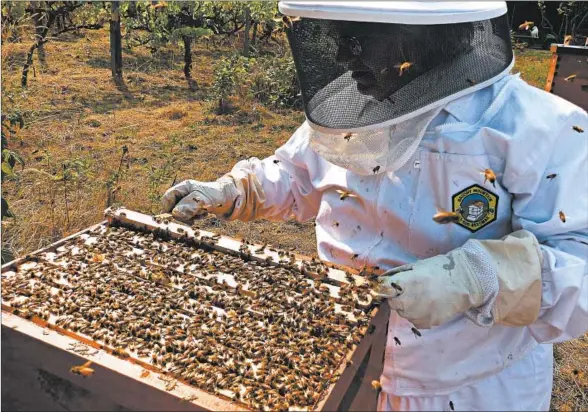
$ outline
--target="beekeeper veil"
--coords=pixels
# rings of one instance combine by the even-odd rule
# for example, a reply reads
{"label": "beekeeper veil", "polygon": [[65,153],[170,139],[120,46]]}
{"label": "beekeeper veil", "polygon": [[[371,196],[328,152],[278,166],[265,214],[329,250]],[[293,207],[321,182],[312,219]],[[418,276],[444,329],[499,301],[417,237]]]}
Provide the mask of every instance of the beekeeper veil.
{"label": "beekeeper veil", "polygon": [[507,74],[514,63],[504,2],[439,2],[435,1],[401,2],[346,1],[342,2],[280,2],[279,9],[285,15],[284,22],[295,62],[307,119],[312,129],[310,140],[311,147],[328,161],[363,175],[397,170],[413,155],[431,121],[448,102],[489,85]]}

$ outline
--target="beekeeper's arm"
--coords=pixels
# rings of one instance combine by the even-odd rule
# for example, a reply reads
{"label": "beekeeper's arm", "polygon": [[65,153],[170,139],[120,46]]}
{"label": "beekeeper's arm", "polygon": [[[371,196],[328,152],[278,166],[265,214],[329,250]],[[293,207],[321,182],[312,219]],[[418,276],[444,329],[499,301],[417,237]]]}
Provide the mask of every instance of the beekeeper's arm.
{"label": "beekeeper's arm", "polygon": [[[507,165],[501,182],[513,195],[513,233],[500,240],[470,240],[452,252],[393,269],[380,278],[379,295],[389,298],[391,308],[421,328],[429,328],[443,323],[462,313],[481,326],[490,326],[495,323],[511,326],[528,326],[538,342],[557,342],[577,337],[588,331],[588,152],[586,134],[573,130],[573,124],[588,130],[586,113],[577,112],[561,123],[561,130],[544,139],[539,135],[534,147],[522,148],[519,160]],[[546,178],[553,173],[558,175],[552,179]]]}
{"label": "beekeeper's arm", "polygon": [[162,199],[163,212],[172,212],[173,216],[182,221],[189,221],[208,212],[228,220],[236,219],[250,221],[261,217],[270,220],[285,220],[293,216],[301,222],[316,217],[321,195],[312,188],[310,170],[316,170],[318,162],[317,156],[308,146],[308,125],[304,124],[294,134],[285,145],[279,148],[274,155],[262,160],[252,158],[238,162],[229,173],[214,182],[200,182],[193,180],[186,180],[166,191]]}

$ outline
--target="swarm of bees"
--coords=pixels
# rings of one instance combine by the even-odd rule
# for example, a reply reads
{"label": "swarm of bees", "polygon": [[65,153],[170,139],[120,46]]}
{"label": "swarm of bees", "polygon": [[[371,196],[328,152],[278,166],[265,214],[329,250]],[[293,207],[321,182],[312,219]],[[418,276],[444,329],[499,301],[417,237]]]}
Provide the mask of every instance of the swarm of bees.
{"label": "swarm of bees", "polygon": [[[179,380],[256,409],[285,410],[292,408],[312,408],[320,399],[328,384],[336,381],[350,351],[368,331],[370,306],[357,303],[369,301],[369,284],[356,282],[350,274],[340,286],[336,295],[330,293],[322,262],[310,260],[301,266],[274,266],[264,261],[251,260],[251,255],[232,255],[162,238],[164,234],[144,233],[120,227],[101,227],[71,240],[54,253],[43,253],[15,270],[2,273],[2,301],[18,314],[27,318],[41,318],[56,326],[97,342],[107,351],[118,357],[138,359],[164,371],[171,377],[170,388]],[[90,361],[69,370],[86,378],[95,374]],[[293,262],[287,255],[285,262]]]}

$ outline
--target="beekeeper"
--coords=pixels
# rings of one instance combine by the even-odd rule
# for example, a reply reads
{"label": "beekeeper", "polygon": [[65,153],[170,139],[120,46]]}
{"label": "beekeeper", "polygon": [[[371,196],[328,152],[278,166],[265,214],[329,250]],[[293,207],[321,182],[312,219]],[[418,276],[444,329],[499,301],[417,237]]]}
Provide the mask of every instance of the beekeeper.
{"label": "beekeeper", "polygon": [[[549,410],[552,382],[552,343],[576,338],[588,330],[588,113],[566,101],[527,84],[517,75],[509,75],[514,63],[504,2],[282,2],[279,7],[286,18],[287,31],[301,87],[307,121],[270,158],[239,161],[228,174],[209,184],[188,179],[165,192],[162,206],[180,220],[190,220],[209,211],[225,219],[315,220],[319,258],[355,268],[376,267],[389,270],[380,279],[379,295],[388,298],[392,309],[379,406],[380,410]],[[414,336],[411,327],[420,328],[423,337]]]}

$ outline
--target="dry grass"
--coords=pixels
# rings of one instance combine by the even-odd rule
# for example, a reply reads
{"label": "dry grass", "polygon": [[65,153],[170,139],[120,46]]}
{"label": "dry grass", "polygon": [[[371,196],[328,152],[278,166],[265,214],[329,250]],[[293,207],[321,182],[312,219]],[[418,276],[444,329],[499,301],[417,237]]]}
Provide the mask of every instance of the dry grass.
{"label": "dry grass", "polygon": [[[207,181],[218,178],[236,162],[254,156],[261,158],[269,155],[288,138],[304,118],[299,111],[275,112],[245,99],[236,101],[236,111],[228,115],[215,116],[204,98],[211,82],[213,62],[230,52],[230,45],[200,46],[195,47],[193,76],[199,87],[195,92],[190,90],[183,76],[180,50],[168,50],[152,55],[142,48],[124,52],[124,86],[116,87],[110,77],[107,31],[89,32],[86,37],[71,37],[46,44],[48,67],[44,72],[36,66],[36,77],[31,76],[27,91],[19,88],[20,72],[28,43],[2,45],[3,111],[19,110],[25,115],[26,127],[11,144],[25,159],[27,170],[4,185],[3,190],[16,216],[2,223],[4,247],[10,247],[17,256],[41,247],[101,220],[107,197],[107,184],[119,167],[123,145],[129,148],[129,160],[123,163],[123,176],[117,184],[116,202],[143,212],[154,213],[158,211],[158,196],[174,182],[189,178]],[[313,223],[224,222],[209,216],[200,226],[222,233],[296,250],[307,255],[316,254]],[[588,409],[586,396],[588,366],[586,338],[559,345],[557,352],[556,380],[552,406],[556,409]],[[548,64],[547,53],[527,51],[517,57],[517,68],[531,84],[543,88]],[[65,183],[55,178],[67,163],[78,169],[78,176]]]}

